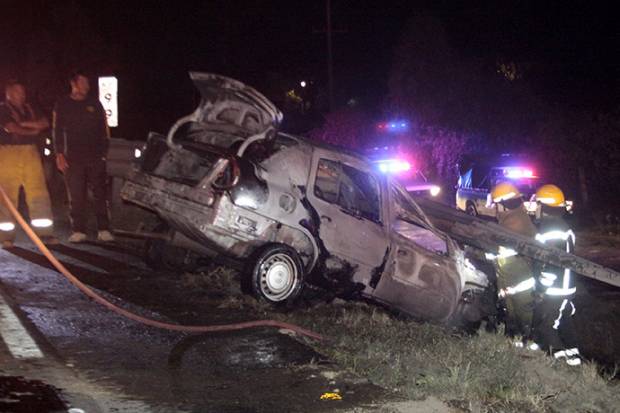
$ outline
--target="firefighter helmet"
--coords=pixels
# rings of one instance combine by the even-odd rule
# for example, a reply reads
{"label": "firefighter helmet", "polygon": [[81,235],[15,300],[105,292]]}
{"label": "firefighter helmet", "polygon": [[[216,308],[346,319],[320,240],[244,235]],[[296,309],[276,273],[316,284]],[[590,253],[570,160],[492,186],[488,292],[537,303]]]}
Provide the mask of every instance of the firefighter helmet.
{"label": "firefighter helmet", "polygon": [[563,193],[561,189],[555,185],[547,184],[539,188],[536,193],[536,200],[544,204],[555,207],[561,206],[565,203],[565,198]]}
{"label": "firefighter helmet", "polygon": [[491,194],[492,200],[496,203],[507,200],[516,198],[521,196],[519,190],[512,184],[508,182],[500,182],[492,189]]}

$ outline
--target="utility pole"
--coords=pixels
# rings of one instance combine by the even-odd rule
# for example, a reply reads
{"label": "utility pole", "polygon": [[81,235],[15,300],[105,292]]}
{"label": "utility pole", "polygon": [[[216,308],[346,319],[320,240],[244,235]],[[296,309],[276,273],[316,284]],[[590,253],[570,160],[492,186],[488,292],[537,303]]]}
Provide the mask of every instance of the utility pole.
{"label": "utility pole", "polygon": [[334,100],[334,87],[333,64],[333,58],[332,35],[340,33],[348,33],[347,29],[335,30],[332,28],[331,15],[331,0],[326,0],[326,28],[321,30],[312,29],[314,34],[326,34],[327,50],[327,77],[328,85],[327,90],[329,111],[335,107]]}
{"label": "utility pole", "polygon": [[334,108],[333,85],[333,65],[332,42],[332,36],[331,13],[331,0],[326,0],[326,28],[327,50],[327,62],[328,90],[328,94],[329,110],[332,110]]}

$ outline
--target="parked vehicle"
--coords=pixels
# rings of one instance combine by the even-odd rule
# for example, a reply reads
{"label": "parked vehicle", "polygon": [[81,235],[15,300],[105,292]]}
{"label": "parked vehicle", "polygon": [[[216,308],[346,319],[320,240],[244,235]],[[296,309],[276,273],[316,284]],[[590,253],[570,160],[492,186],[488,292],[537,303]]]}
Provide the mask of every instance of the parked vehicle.
{"label": "parked vehicle", "polygon": [[[490,191],[498,182],[507,181],[512,183],[519,189],[523,196],[525,206],[529,214],[533,216],[536,214],[537,206],[535,195],[537,189],[546,183],[537,173],[533,161],[524,157],[508,154],[504,154],[494,158],[482,158],[474,160],[468,159],[463,160],[459,166],[459,176],[456,195],[456,207],[472,216],[481,216],[496,219],[496,207],[491,200]],[[572,200],[566,200],[566,211],[571,213],[573,204]]]}
{"label": "parked vehicle", "polygon": [[391,146],[377,146],[367,149],[363,155],[366,155],[379,173],[392,176],[401,183],[408,192],[416,196],[437,197],[441,191],[441,186],[429,180],[422,170],[415,166],[413,161],[409,160],[407,154],[398,146]]}
{"label": "parked vehicle", "polygon": [[283,115],[273,104],[257,91],[233,79],[206,73],[189,73],[203,99],[194,112],[176,122],[166,136],[150,133],[140,168],[133,171],[122,189],[124,199],[157,213],[168,229],[168,245],[187,249],[203,257],[224,258],[244,264],[247,285],[258,298],[274,304],[293,302],[300,294],[305,284],[314,284],[350,297],[363,297],[422,319],[444,322],[459,319],[475,322],[486,314],[485,300],[489,285],[487,276],[468,261],[456,242],[433,227],[407,191],[391,177],[380,174],[365,157],[340,148],[310,141],[305,138],[277,132]]}

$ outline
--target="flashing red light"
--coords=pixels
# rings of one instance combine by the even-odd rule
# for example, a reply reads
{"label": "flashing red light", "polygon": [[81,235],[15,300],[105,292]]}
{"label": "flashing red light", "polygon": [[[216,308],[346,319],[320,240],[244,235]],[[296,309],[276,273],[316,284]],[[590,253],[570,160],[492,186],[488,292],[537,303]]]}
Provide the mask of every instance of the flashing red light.
{"label": "flashing red light", "polygon": [[411,165],[408,161],[399,159],[386,159],[388,160],[377,161],[378,168],[381,172],[393,174],[408,171],[411,169]]}
{"label": "flashing red light", "polygon": [[386,122],[377,124],[378,129],[379,129],[391,132],[403,132],[407,130],[408,128],[408,123],[404,121],[391,121],[393,122],[384,123]]}

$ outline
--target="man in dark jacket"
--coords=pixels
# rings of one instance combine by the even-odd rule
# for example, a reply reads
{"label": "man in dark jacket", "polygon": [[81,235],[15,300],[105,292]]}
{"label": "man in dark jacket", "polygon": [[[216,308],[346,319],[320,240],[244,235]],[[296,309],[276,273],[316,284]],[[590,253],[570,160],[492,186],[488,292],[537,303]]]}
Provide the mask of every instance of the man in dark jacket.
{"label": "man in dark jacket", "polygon": [[70,242],[80,243],[86,240],[87,206],[87,188],[91,186],[94,198],[94,207],[97,220],[98,240],[107,242],[115,240],[109,230],[109,208],[107,196],[107,182],[105,158],[109,140],[109,131],[104,110],[100,102],[89,95],[90,87],[88,78],[82,72],[76,72],[70,77],[71,93],[57,102],[53,116],[54,141],[56,152],[56,163],[59,170],[64,173],[70,198],[70,213],[73,233],[69,238]]}
{"label": "man in dark jacket", "polygon": [[[5,88],[6,101],[0,105],[0,183],[12,203],[17,205],[20,188],[23,188],[27,205],[29,209],[30,223],[37,234],[47,243],[57,243],[57,239],[53,237],[53,220],[50,199],[38,147],[41,132],[49,128],[48,120],[43,116],[35,111],[27,101],[25,88],[20,82],[14,81],[8,83]],[[3,248],[12,248],[15,235],[15,221],[9,212],[0,201],[0,241]]]}

